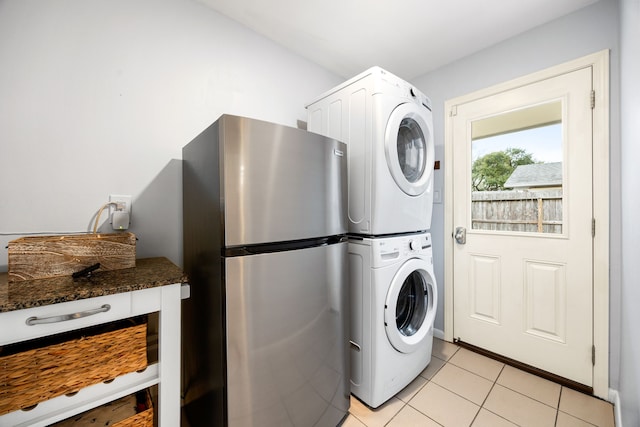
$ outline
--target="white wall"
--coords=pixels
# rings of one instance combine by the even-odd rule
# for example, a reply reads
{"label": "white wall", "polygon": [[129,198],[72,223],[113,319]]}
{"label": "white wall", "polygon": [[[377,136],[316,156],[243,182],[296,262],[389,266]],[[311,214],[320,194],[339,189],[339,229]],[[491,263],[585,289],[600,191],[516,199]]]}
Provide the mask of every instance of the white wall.
{"label": "white wall", "polygon": [[[534,29],[422,76],[411,81],[433,100],[434,112],[434,129],[436,140],[436,159],[442,160],[444,149],[444,101],[456,97],[605,49],[611,49],[611,180],[611,304],[611,377],[613,384],[617,387],[618,371],[617,355],[619,351],[620,331],[618,314],[620,301],[620,181],[619,171],[620,157],[619,124],[618,7],[616,0],[601,0],[593,5]],[[434,205],[432,230],[434,246],[434,260],[440,295],[444,296],[444,238],[450,238],[451,230],[444,231],[444,205]],[[439,329],[444,329],[443,304],[444,298],[440,298],[435,326]],[[436,171],[436,189],[443,189],[444,169],[448,166],[445,160],[440,171]]]}
{"label": "white wall", "polygon": [[[297,120],[306,120],[304,103],[344,80],[298,57],[192,0],[47,0],[1,0],[0,5],[0,219],[0,271],[6,270],[6,242],[17,237],[10,232],[63,232],[88,230],[97,208],[105,202],[109,194],[131,194],[134,198],[132,231],[139,236],[138,256],[165,256],[182,265],[181,182],[181,148],[222,113],[239,114],[294,126]],[[516,77],[604,49],[611,49],[611,387],[620,389],[626,426],[639,424],[640,390],[640,345],[635,328],[640,322],[640,314],[635,305],[640,299],[638,251],[640,205],[635,187],[640,180],[636,159],[640,158],[639,132],[637,127],[640,67],[638,46],[640,22],[638,0],[621,0],[622,80],[622,107],[619,111],[618,3],[614,0],[601,0],[595,4],[413,80],[433,100],[437,159],[442,160],[443,148],[444,101]],[[439,291],[443,296],[443,205],[435,205],[433,222],[434,254]],[[443,330],[442,297],[435,327]],[[443,188],[443,169],[436,172],[436,188]],[[621,241],[620,220],[627,236]],[[618,131],[622,115],[622,142]],[[621,185],[625,195],[621,208]],[[622,180],[617,172],[622,166]]]}
{"label": "white wall", "polygon": [[[87,231],[98,208],[108,200],[109,193],[133,195],[132,231],[138,236],[137,256],[165,256],[182,265],[181,148],[223,113],[243,115],[293,126],[306,118],[305,103],[343,80],[192,0],[4,0],[0,2],[0,174],[0,271],[7,271],[7,241],[20,237],[10,233]],[[109,233],[110,227],[106,222],[101,229]]]}
{"label": "white wall", "polygon": [[640,324],[640,311],[637,306],[640,301],[640,257],[637,249],[640,238],[640,196],[637,191],[640,181],[640,169],[637,164],[640,157],[640,129],[638,121],[640,117],[640,83],[637,78],[640,74],[640,0],[620,0],[621,31],[620,35],[621,57],[621,148],[622,153],[621,170],[622,193],[624,197],[622,203],[622,273],[621,342],[619,392],[621,400],[623,426],[640,426],[640,334],[637,329]]}

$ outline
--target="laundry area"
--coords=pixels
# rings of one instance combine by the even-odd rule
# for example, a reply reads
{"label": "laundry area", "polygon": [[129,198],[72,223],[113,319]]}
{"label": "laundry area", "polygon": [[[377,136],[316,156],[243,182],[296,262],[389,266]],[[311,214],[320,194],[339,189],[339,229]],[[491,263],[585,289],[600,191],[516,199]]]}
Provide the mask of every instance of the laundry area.
{"label": "laundry area", "polygon": [[[542,0],[439,3],[414,0],[402,5],[360,0],[322,4],[216,0],[138,0],[126,2],[1,0],[0,6],[0,140],[0,220],[0,336],[0,366],[0,426],[83,426],[95,418],[116,425],[107,413],[126,412],[131,425],[174,427],[574,426],[631,427],[640,424],[640,341],[635,334],[638,266],[634,219],[640,211],[634,186],[638,179],[636,112],[640,88],[634,77],[640,69],[640,8],[635,0]],[[108,360],[95,363],[96,377],[69,370],[71,389],[16,381],[33,352],[49,352],[48,363],[58,370],[49,348],[99,360],[77,343],[114,332],[132,336],[128,324],[136,325],[136,344],[116,344],[98,352]],[[136,364],[121,371],[123,360],[136,354]],[[30,363],[37,376],[46,369]]]}
{"label": "laundry area", "polygon": [[378,67],[373,67],[308,105],[310,120],[306,131],[235,116],[224,115],[183,148],[183,173],[185,268],[192,286],[191,298],[183,304],[183,354],[193,354],[185,362],[184,416],[190,425],[339,425],[348,415],[351,392],[373,409],[380,406],[412,382],[430,364],[437,299],[430,230],[432,206],[434,151],[430,100],[407,82]]}
{"label": "laundry area", "polygon": [[356,76],[334,89],[327,92],[308,105],[308,130],[345,141],[348,149],[349,169],[348,189],[350,318],[351,392],[370,407],[377,408],[415,379],[430,361],[434,322],[437,308],[437,296],[430,234],[433,199],[434,140],[431,101],[415,87],[383,69],[374,67]]}

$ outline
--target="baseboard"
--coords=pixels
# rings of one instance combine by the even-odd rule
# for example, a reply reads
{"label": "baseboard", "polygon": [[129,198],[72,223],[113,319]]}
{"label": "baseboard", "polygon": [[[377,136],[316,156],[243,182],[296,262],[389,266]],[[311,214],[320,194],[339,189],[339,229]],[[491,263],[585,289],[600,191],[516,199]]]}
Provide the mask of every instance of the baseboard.
{"label": "baseboard", "polygon": [[441,330],[434,328],[433,331],[433,335],[434,337],[439,339],[444,340],[444,332]]}
{"label": "baseboard", "polygon": [[621,405],[620,396],[618,391],[614,389],[609,389],[608,401],[614,405],[614,409],[615,427],[623,427],[622,423],[621,410]]}

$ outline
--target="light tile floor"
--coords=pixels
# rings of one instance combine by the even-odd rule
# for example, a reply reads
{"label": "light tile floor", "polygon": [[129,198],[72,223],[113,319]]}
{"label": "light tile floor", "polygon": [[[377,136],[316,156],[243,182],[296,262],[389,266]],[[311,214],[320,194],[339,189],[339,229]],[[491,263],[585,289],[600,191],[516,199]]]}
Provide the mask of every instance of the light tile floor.
{"label": "light tile floor", "polygon": [[411,384],[379,408],[373,410],[352,396],[350,414],[344,423],[343,427],[375,427],[379,426],[400,427],[422,426],[429,427],[511,427],[515,426],[554,427],[614,427],[613,406],[609,403],[578,392],[438,339],[434,339],[431,363]]}

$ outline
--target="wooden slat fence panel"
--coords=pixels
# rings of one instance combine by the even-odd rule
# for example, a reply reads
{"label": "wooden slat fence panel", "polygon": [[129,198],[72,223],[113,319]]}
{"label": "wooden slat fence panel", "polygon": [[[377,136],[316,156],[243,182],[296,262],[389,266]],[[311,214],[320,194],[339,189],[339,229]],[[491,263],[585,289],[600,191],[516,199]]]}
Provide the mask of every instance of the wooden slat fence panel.
{"label": "wooden slat fence panel", "polygon": [[562,206],[562,189],[555,190],[535,191],[518,191],[472,192],[472,229],[502,231],[535,232],[562,234],[563,213]]}

